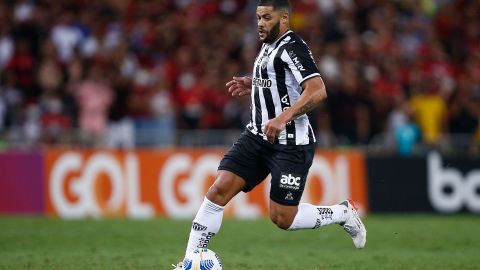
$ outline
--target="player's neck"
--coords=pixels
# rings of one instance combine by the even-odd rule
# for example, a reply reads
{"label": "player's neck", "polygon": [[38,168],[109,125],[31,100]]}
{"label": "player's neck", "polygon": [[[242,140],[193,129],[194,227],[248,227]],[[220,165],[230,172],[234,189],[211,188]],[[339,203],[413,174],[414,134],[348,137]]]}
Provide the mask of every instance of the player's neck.
{"label": "player's neck", "polygon": [[269,44],[274,44],[280,39],[284,36],[285,36],[286,33],[290,31],[290,28],[285,28],[287,29],[281,30],[280,31],[276,39],[270,43],[266,43],[268,44],[271,45]]}

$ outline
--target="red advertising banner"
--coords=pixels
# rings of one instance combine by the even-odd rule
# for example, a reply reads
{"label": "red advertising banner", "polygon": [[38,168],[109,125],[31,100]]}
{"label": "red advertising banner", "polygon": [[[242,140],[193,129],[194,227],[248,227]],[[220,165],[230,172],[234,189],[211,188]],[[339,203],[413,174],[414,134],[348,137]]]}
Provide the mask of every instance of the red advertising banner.
{"label": "red advertising banner", "polygon": [[[169,150],[104,151],[100,150],[49,150],[45,152],[45,194],[47,214],[63,217],[90,217],[123,216],[143,218],[155,216],[165,216],[179,218],[190,218],[194,216],[208,188],[214,181],[218,165],[225,151],[220,150],[186,150],[173,149]],[[368,210],[367,200],[365,161],[361,152],[326,152],[318,151],[310,170],[308,182],[302,200],[318,205],[335,204],[347,198],[351,198],[358,202],[364,212]],[[249,193],[240,193],[227,207],[226,214],[237,218],[254,218],[268,215],[269,193],[270,179],[269,178]]]}
{"label": "red advertising banner", "polygon": [[42,177],[43,171],[42,157],[41,153],[35,152],[13,151],[0,152],[0,214],[42,214],[44,211],[43,181]]}

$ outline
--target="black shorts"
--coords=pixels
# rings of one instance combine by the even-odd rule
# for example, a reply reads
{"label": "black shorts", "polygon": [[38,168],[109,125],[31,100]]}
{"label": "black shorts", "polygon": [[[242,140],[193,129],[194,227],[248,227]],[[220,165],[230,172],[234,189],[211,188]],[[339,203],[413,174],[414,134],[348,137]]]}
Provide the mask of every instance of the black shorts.
{"label": "black shorts", "polygon": [[308,172],[313,160],[315,150],[314,144],[293,146],[281,145],[277,144],[273,145],[246,130],[226,154],[220,163],[218,169],[229,171],[241,177],[246,181],[246,185],[243,191],[248,192],[263,181],[270,172],[272,178],[271,182],[270,199],[282,205],[287,205],[291,206],[298,205],[304,190]]}

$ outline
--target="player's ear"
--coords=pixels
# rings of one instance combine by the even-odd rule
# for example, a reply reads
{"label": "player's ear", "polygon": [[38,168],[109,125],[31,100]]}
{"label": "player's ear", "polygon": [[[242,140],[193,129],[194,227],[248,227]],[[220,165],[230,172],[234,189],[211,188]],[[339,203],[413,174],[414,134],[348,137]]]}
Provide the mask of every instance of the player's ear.
{"label": "player's ear", "polygon": [[282,16],[281,20],[283,24],[288,24],[289,22],[289,14],[288,12],[284,12]]}

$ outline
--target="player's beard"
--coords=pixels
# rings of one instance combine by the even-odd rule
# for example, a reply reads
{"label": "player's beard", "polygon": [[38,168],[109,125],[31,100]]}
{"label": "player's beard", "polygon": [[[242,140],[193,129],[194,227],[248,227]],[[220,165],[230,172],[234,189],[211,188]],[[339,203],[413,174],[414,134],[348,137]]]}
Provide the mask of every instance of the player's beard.
{"label": "player's beard", "polygon": [[263,43],[271,43],[275,41],[278,37],[278,35],[280,31],[280,21],[276,24],[274,25],[269,33],[265,38],[263,41]]}

